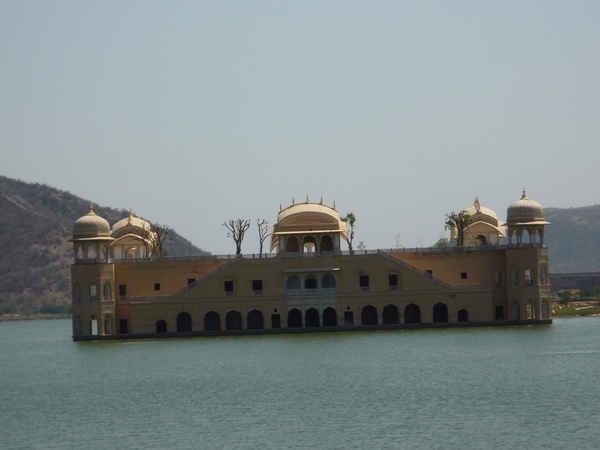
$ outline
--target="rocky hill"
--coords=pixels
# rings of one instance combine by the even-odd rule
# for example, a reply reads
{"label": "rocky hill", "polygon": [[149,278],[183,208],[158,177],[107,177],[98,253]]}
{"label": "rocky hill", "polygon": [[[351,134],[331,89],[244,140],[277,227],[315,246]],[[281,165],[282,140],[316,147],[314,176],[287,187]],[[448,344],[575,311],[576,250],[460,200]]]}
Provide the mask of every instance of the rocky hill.
{"label": "rocky hill", "polygon": [[549,249],[550,266],[551,272],[559,273],[570,272],[585,272],[600,271],[600,204],[586,207],[570,208],[544,208],[546,220],[552,224],[546,228],[545,244]]}
{"label": "rocky hill", "polygon": [[[68,313],[70,309],[70,266],[73,260],[72,244],[67,242],[70,237],[74,221],[88,212],[90,203],[94,204],[94,211],[112,224],[128,215],[128,211],[103,207],[64,191],[57,190],[46,185],[28,183],[0,176],[0,315],[15,313],[26,315],[38,313]],[[207,254],[172,230],[165,241],[165,249],[174,256]]]}

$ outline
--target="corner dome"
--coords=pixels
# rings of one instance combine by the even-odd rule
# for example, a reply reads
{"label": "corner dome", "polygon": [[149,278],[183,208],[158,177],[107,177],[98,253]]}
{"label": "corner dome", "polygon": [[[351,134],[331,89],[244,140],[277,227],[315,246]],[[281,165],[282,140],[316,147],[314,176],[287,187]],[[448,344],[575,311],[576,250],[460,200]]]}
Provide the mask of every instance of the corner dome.
{"label": "corner dome", "polygon": [[277,222],[280,226],[308,224],[317,225],[319,224],[338,225],[340,221],[338,212],[333,208],[322,204],[312,203],[304,203],[294,204],[283,210],[277,215]]}
{"label": "corner dome", "polygon": [[481,205],[478,198],[476,198],[473,206],[466,209],[465,210],[471,218],[472,223],[477,222],[485,222],[490,224],[496,227],[504,225],[498,221],[497,214],[492,210],[488,208]]}
{"label": "corner dome", "polygon": [[541,222],[545,222],[544,212],[542,206],[538,203],[528,198],[524,189],[521,199],[511,204],[507,210],[507,224],[513,225],[518,224],[523,224]]}
{"label": "corner dome", "polygon": [[107,221],[93,212],[92,204],[90,206],[90,210],[88,214],[76,220],[73,226],[72,239],[75,240],[85,239],[104,238],[110,237],[110,227]]}
{"label": "corner dome", "polygon": [[132,232],[135,234],[139,234],[139,230],[150,230],[151,228],[150,223],[144,220],[134,216],[132,211],[130,210],[129,216],[119,221],[113,225],[112,229],[111,236],[116,238]]}

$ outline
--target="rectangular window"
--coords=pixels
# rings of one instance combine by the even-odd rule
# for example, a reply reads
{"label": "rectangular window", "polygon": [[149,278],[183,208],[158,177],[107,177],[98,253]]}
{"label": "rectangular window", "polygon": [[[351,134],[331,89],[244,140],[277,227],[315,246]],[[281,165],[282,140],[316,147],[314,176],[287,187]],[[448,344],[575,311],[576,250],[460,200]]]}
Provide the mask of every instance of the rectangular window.
{"label": "rectangular window", "polygon": [[461,279],[467,279],[467,272],[461,272]]}
{"label": "rectangular window", "polygon": [[160,291],[161,289],[161,284],[159,283],[154,283],[154,291]]}
{"label": "rectangular window", "polygon": [[119,333],[122,334],[127,334],[128,332],[128,323],[127,319],[120,319],[119,322]]}
{"label": "rectangular window", "polygon": [[388,277],[388,281],[390,290],[398,290],[398,275],[396,274],[389,274]]}
{"label": "rectangular window", "polygon": [[263,281],[261,280],[252,280],[252,287],[253,295],[262,295],[263,293]]}
{"label": "rectangular window", "polygon": [[359,277],[359,286],[361,291],[369,291],[369,276],[367,275],[362,275],[360,276]]}
{"label": "rectangular window", "polygon": [[188,278],[187,280],[187,284],[189,285],[193,283],[196,279],[194,278]]}
{"label": "rectangular window", "polygon": [[234,286],[234,282],[231,280],[226,280],[228,281],[224,281],[224,291],[226,296],[233,296]]}
{"label": "rectangular window", "polygon": [[121,284],[120,286],[119,284],[119,295],[122,299],[123,298],[127,295],[127,291],[126,286],[125,284]]}

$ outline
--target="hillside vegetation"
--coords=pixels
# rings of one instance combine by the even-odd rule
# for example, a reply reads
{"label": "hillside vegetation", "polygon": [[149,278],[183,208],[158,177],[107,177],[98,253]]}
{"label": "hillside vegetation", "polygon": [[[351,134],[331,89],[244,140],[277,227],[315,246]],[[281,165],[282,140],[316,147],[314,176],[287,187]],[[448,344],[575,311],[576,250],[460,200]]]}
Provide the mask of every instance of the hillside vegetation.
{"label": "hillside vegetation", "polygon": [[[0,176],[0,314],[17,313],[27,315],[38,313],[68,313],[70,309],[70,266],[73,260],[72,244],[66,241],[70,238],[74,221],[88,212],[90,203],[94,204],[94,211],[108,221],[111,225],[128,215],[128,210],[102,207],[68,192],[57,190],[46,185],[27,183]],[[207,254],[172,230],[165,242],[165,248],[174,256]]]}
{"label": "hillside vegetation", "polygon": [[568,272],[595,272],[600,271],[600,204],[586,207],[568,208],[544,208],[546,220],[552,224],[546,228],[545,244],[549,249],[550,266],[551,272],[559,273]]}

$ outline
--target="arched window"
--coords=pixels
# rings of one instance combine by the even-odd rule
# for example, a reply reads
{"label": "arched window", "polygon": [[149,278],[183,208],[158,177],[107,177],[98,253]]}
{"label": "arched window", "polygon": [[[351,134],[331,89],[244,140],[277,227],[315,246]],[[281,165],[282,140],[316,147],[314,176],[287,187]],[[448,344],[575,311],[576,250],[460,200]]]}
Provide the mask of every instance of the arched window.
{"label": "arched window", "polygon": [[83,261],[84,259],[84,254],[81,245],[78,245],[75,253],[76,255],[76,260],[79,261]]}
{"label": "arched window", "polygon": [[547,285],[547,273],[545,267],[541,267],[540,272],[539,281],[540,279],[540,285],[544,286]]}
{"label": "arched window", "polygon": [[92,284],[94,283],[90,284],[88,289],[89,301],[98,301],[97,288],[96,284]]}
{"label": "arched window", "polygon": [[221,326],[220,317],[218,313],[214,311],[210,311],[205,314],[204,323],[204,331],[221,331]]}
{"label": "arched window", "polygon": [[457,317],[458,322],[468,322],[468,311],[464,309],[462,309],[458,311],[458,319]]}
{"label": "arched window", "polygon": [[103,300],[106,301],[110,301],[111,299],[111,286],[109,282],[107,282],[104,284],[103,291]]}
{"label": "arched window", "polygon": [[444,323],[448,322],[448,312],[447,305],[444,305],[446,304],[440,302],[440,303],[435,304],[433,308],[433,322],[436,323]]}
{"label": "arched window", "polygon": [[158,320],[156,323],[156,333],[167,333],[167,322],[164,320]]}
{"label": "arched window", "polygon": [[335,309],[331,307],[327,307],[323,312],[323,325],[324,327],[333,326],[337,326],[337,313]]}
{"label": "arched window", "polygon": [[234,310],[227,312],[226,319],[226,330],[242,330],[242,318],[241,313],[235,310]]}
{"label": "arched window", "polygon": [[303,252],[306,254],[315,254],[316,250],[316,239],[312,236],[305,236],[303,240]]}
{"label": "arched window", "polygon": [[323,289],[331,289],[335,290],[336,288],[336,282],[335,278],[332,274],[328,273],[327,273],[323,275],[322,280],[322,285]]}
{"label": "arched window", "polygon": [[104,245],[101,247],[100,254],[100,261],[103,262],[107,262],[108,260],[107,253],[107,249],[106,245]]}
{"label": "arched window", "polygon": [[411,303],[412,304],[407,305],[404,312],[405,324],[416,324],[421,323],[421,315],[419,306]]}
{"label": "arched window", "polygon": [[383,310],[383,315],[382,319],[383,325],[399,324],[399,311],[397,306],[390,304],[385,306]]}
{"label": "arched window", "polygon": [[80,302],[82,301],[81,289],[80,285],[76,284],[74,293],[75,301]]}
{"label": "arched window", "polygon": [[177,322],[177,332],[191,332],[192,330],[192,319],[190,314],[186,312],[182,312],[177,315],[176,324]]}
{"label": "arched window", "polygon": [[301,283],[300,278],[296,275],[290,275],[287,280],[286,283],[286,288],[288,291],[293,290],[301,290]]}
{"label": "arched window", "polygon": [[533,270],[529,269],[526,269],[524,272],[524,278],[526,287],[527,286],[532,286],[536,283],[535,282],[533,274]]}
{"label": "arched window", "polygon": [[264,329],[264,322],[263,315],[261,311],[255,309],[249,312],[247,318],[247,328],[251,330],[254,329]]}
{"label": "arched window", "polygon": [[361,314],[361,325],[378,325],[377,310],[373,305],[368,305],[363,308]]}
{"label": "arched window", "polygon": [[305,326],[308,327],[318,327],[320,326],[320,322],[319,311],[314,308],[310,308],[306,311],[305,316]]}
{"label": "arched window", "polygon": [[94,246],[93,244],[89,246],[87,250],[87,261],[95,261],[98,255],[98,254],[95,244]]}
{"label": "arched window", "polygon": [[320,248],[321,254],[325,253],[329,253],[333,252],[334,248],[332,237],[329,235],[325,235],[321,237],[320,246]]}
{"label": "arched window", "polygon": [[300,311],[298,309],[294,308],[289,311],[288,316],[288,328],[301,328],[302,326],[302,315]]}
{"label": "arched window", "polygon": [[517,301],[516,300],[513,304],[512,309],[512,319],[515,320],[520,320],[520,308]]}
{"label": "arched window", "polygon": [[83,324],[81,319],[78,315],[75,320],[75,335],[79,336],[83,335]]}
{"label": "arched window", "polygon": [[316,290],[318,286],[317,285],[317,279],[315,275],[313,274],[307,274],[305,278],[305,289],[308,290]]}
{"label": "arched window", "polygon": [[512,286],[517,286],[519,285],[518,276],[518,272],[516,269],[512,269],[511,272],[511,282]]}

